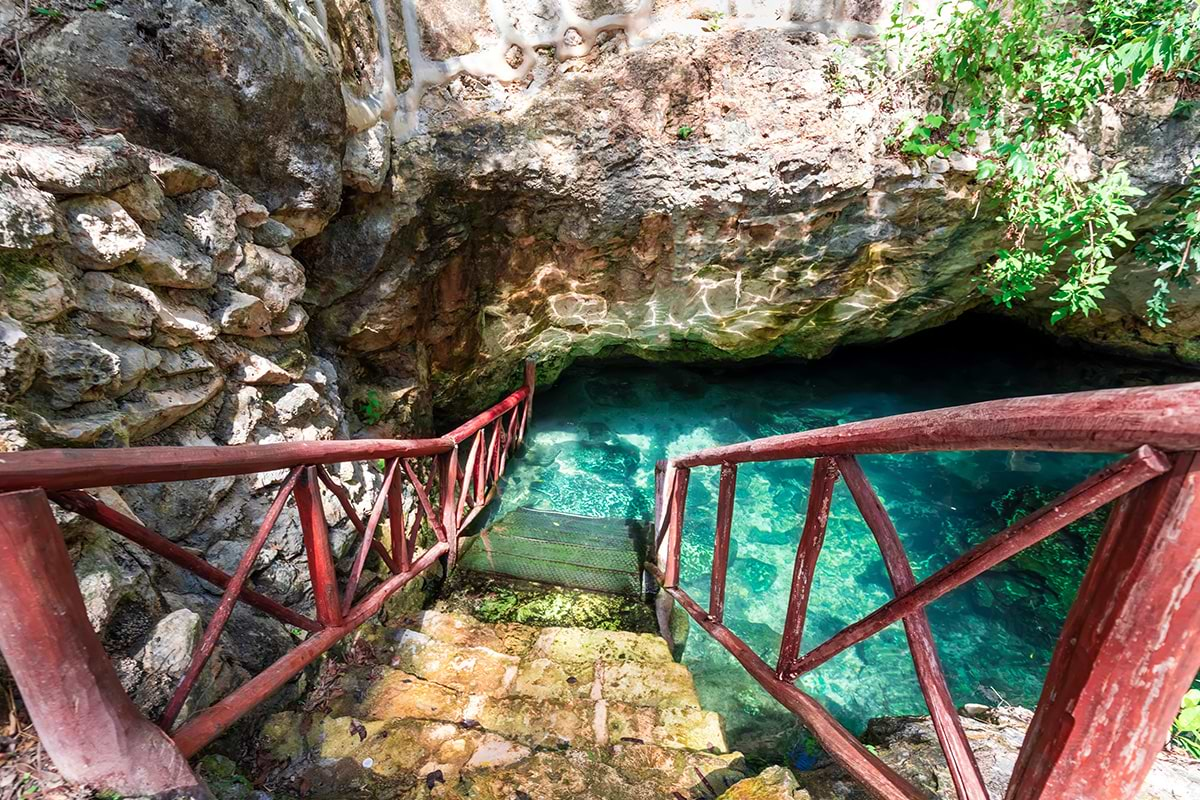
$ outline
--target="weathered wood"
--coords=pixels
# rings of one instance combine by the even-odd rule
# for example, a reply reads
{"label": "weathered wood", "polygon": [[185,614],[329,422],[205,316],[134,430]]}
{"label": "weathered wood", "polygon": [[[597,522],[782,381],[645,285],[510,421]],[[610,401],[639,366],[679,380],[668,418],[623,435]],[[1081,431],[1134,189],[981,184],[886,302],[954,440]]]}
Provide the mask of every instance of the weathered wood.
{"label": "weathered wood", "polygon": [[456,510],[456,527],[460,530],[465,527],[461,522],[463,516],[470,491],[474,484],[475,467],[482,445],[482,433],[473,437],[464,468],[460,486]]}
{"label": "weathered wood", "polygon": [[458,450],[457,446],[440,459],[440,501],[443,528],[447,531],[447,535],[450,546],[448,562],[450,570],[457,564],[458,550],[458,540],[460,531],[456,492],[458,472]]}
{"label": "weathered wood", "polygon": [[429,493],[419,479],[408,460],[401,460],[402,467],[416,495],[420,506],[424,513],[426,519],[434,530],[438,541],[447,542],[447,533],[436,513],[429,498]]}
{"label": "weathered wood", "polygon": [[523,444],[526,436],[528,422],[532,415],[534,394],[536,387],[536,362],[532,359],[527,359],[524,366],[524,387],[527,391],[518,434],[518,445]]}
{"label": "weathered wood", "polygon": [[322,464],[432,455],[447,451],[454,443],[444,438],[416,440],[338,440],[229,446],[140,447],[101,449],[49,449],[0,454],[0,491],[28,488],[41,488],[51,491],[178,481],[284,470],[303,464]]}
{"label": "weathered wood", "polygon": [[866,639],[895,622],[918,610],[1021,551],[1033,545],[1167,470],[1170,466],[1165,456],[1151,448],[1143,447],[1121,460],[1097,472],[1064,494],[984,541],[918,584],[910,591],[898,596],[864,618],[850,625],[800,659],[784,678],[790,680],[816,668],[845,649]]}
{"label": "weathered wood", "polygon": [[379,611],[387,599],[410,581],[433,565],[446,552],[447,544],[439,542],[420,555],[410,570],[391,577],[373,590],[355,606],[342,624],[324,629],[310,637],[241,687],[188,721],[177,730],[173,737],[180,751],[189,759],[223,733],[236,721],[268,698],[304,668]]}
{"label": "weathered wood", "polygon": [[680,570],[680,560],[684,515],[690,471],[673,464],[671,468],[672,476],[672,483],[670,495],[670,505],[667,511],[667,532],[666,536],[667,556],[665,572],[666,588],[674,588],[678,586]]}
{"label": "weathered wood", "polygon": [[815,460],[803,530],[797,548],[789,598],[776,671],[780,678],[784,678],[796,659],[802,642],[808,604],[820,551],[825,540],[833,493],[838,473],[835,462],[828,457]]}
{"label": "weathered wood", "polygon": [[[80,490],[50,493],[50,499],[61,507],[95,522],[175,564],[217,587],[225,589],[233,577],[203,559]],[[315,632],[322,628],[321,624],[285,606],[273,599],[249,589],[242,589],[239,599],[285,623],[309,632]]]}
{"label": "weathered wood", "polygon": [[872,796],[881,800],[930,800],[929,795],[913,785],[880,760],[843,727],[813,698],[793,685],[779,680],[770,666],[728,628],[710,619],[705,611],[680,588],[666,588],[665,592],[675,599],[699,625],[724,647],[763,688],[790,711],[797,715],[826,751],[854,777]]}
{"label": "weathered wood", "polygon": [[722,622],[724,609],[726,579],[736,486],[737,465],[725,464],[721,466],[716,525],[714,537],[714,552],[710,586],[709,615],[715,622]]}
{"label": "weathered wood", "polygon": [[407,534],[407,527],[404,510],[403,483],[399,479],[395,479],[388,485],[387,498],[391,547],[397,568],[393,569],[393,573],[405,572],[411,568],[412,551],[409,545]]}
{"label": "weathered wood", "polygon": [[220,600],[183,677],[166,705],[159,722],[160,727],[167,731],[171,729],[194,685],[215,648],[242,591],[249,578],[255,563],[300,475],[302,467],[294,467],[289,474],[250,541],[247,548]]}
{"label": "weathered wood", "polygon": [[518,405],[530,395],[529,387],[522,386],[499,403],[446,434],[443,438],[457,444],[465,440],[490,424],[505,413]]}
{"label": "weathered wood", "polygon": [[320,491],[320,484],[315,467],[310,466],[303,469],[293,492],[297,506],[318,619],[324,626],[337,626],[342,624],[342,611],[339,603],[335,563],[329,541],[327,522]]}
{"label": "weathered wood", "polygon": [[[323,465],[317,465],[317,474],[320,481],[336,498],[353,526],[360,535],[365,534],[365,525],[351,501],[347,490],[331,477]],[[371,539],[371,550],[384,561],[392,573],[396,574],[401,571],[397,563],[378,540]]]}
{"label": "weathered wood", "polygon": [[199,785],[181,754],[164,732],[143,717],[127,696],[97,635],[91,627],[69,555],[44,493],[40,489],[0,494],[0,653],[20,688],[21,696],[40,737],[40,743],[63,776],[69,781],[104,788],[129,796],[145,796],[191,789]]}
{"label": "weathered wood", "polygon": [[343,617],[349,613],[357,592],[363,569],[373,541],[393,484],[397,482],[398,465],[401,459],[392,459],[386,463],[385,475],[366,525],[360,536],[360,544],[343,592],[341,611]]}
{"label": "weathered wood", "polygon": [[1115,506],[1061,634],[1033,720],[1029,728],[1006,795],[1007,800],[1049,800],[1053,798],[1087,798],[1091,800],[1123,800],[1136,796],[1168,734],[1181,699],[1200,667],[1200,453],[1175,455],[1171,472],[1134,491]]}
{"label": "weathered wood", "polygon": [[[905,631],[920,686],[931,715],[933,725],[943,751],[957,795],[962,800],[990,800],[987,790],[948,689],[928,619],[923,609],[904,618]],[[880,550],[896,595],[911,591],[916,581],[911,565],[894,525],[854,456],[838,456],[836,460],[837,466]]]}
{"label": "weathered wood", "polygon": [[727,462],[747,462],[853,454],[972,450],[1030,450],[1090,452],[1129,452],[1145,444],[1167,451],[1200,450],[1200,382],[1008,399],[844,424],[800,433],[768,437],[744,443],[702,450],[673,460],[680,467],[714,466]]}

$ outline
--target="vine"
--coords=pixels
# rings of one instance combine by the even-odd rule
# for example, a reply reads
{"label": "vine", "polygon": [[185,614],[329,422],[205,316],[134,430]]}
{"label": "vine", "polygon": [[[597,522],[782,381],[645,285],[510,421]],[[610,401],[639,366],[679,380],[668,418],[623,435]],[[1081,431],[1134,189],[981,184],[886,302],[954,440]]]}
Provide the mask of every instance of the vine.
{"label": "vine", "polygon": [[[1194,0],[1095,0],[1083,11],[1064,0],[972,0],[941,5],[933,17],[895,12],[883,42],[892,76],[933,82],[940,90],[940,109],[903,125],[898,136],[901,152],[928,157],[959,153],[980,155],[976,179],[990,188],[999,201],[1007,242],[983,272],[982,288],[996,302],[1010,307],[1047,283],[1053,287],[1051,322],[1096,310],[1117,268],[1116,260],[1136,239],[1126,223],[1135,212],[1130,200],[1144,193],[1132,184],[1123,163],[1092,174],[1084,159],[1074,158],[1079,146],[1071,132],[1097,103],[1155,80],[1173,79],[1200,85],[1200,9]],[[1152,323],[1165,326],[1171,288],[1188,284],[1200,257],[1191,245],[1197,230],[1197,190],[1193,187],[1173,209],[1174,214],[1135,251],[1163,272],[1145,312]]]}

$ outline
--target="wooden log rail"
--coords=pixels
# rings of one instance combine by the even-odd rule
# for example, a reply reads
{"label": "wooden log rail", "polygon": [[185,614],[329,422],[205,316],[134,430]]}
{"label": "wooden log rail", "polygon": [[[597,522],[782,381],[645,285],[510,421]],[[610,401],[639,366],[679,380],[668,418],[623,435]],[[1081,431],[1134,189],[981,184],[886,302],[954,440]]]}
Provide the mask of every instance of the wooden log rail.
{"label": "wooden log rail", "polygon": [[[1106,504],[1116,502],[1056,648],[1042,694],[1005,796],[1006,800],[1128,800],[1135,796],[1167,737],[1180,700],[1200,668],[1200,382],[1003,400],[853,423],[703,450],[661,463],[655,491],[655,562],[646,565],[668,595],[734,656],[769,693],[801,719],[828,752],[874,796],[891,800],[926,798],[931,796],[882,762],[795,683],[797,678],[898,621],[904,626],[916,673],[959,800],[990,800],[949,692],[925,609],[930,603]],[[895,526],[858,461],[857,455],[956,450],[1036,450],[1126,454],[1058,497],[985,540],[924,580],[917,582]],[[814,458],[807,512],[799,539],[778,657],[773,668],[722,623],[738,468],[743,463]],[[824,541],[835,483],[842,478],[880,551],[895,598],[802,655],[801,649],[814,572]],[[709,608],[705,610],[680,587],[680,559],[690,471],[702,467],[720,467]]]}
{"label": "wooden log rail", "polygon": [[[27,621],[0,608],[0,645],[50,755],[71,779],[138,795],[188,789],[196,784],[180,755],[190,758],[348,634],[377,613],[390,596],[445,557],[453,565],[463,534],[498,495],[510,454],[523,442],[532,411],[536,372],[532,360],[525,365],[523,385],[494,406],[443,437],[433,439],[328,441],[218,447],[144,447],[102,450],[47,450],[0,454],[0,508],[13,508],[11,524],[0,520],[0,605],[52,615],[53,619]],[[157,727],[142,719],[121,689],[110,664],[92,664],[102,650],[87,621],[78,588],[53,595],[26,577],[33,574],[73,575],[48,501],[97,523],[224,590],[182,680],[168,702]],[[87,493],[85,489],[253,474],[286,469],[286,476],[232,575]],[[174,726],[239,601],[309,634],[300,645],[219,702]],[[248,587],[257,558],[289,500],[296,505],[316,607],[314,619]],[[366,521],[357,513],[348,491],[325,468],[332,463],[383,461],[383,476]],[[340,584],[330,541],[322,490],[334,497],[358,535],[347,578]],[[41,677],[46,671],[80,676],[86,684],[69,687],[87,703],[63,703],[64,682]],[[122,754],[162,752],[164,745],[178,749],[173,759],[160,755],[161,768],[151,769]],[[99,730],[115,740],[96,757],[88,745],[89,738],[59,732]],[[391,575],[365,588],[363,578],[370,553],[375,553]],[[18,631],[53,631],[53,644],[38,645],[46,636],[27,644]],[[418,553],[418,539],[423,529],[431,531],[435,544]],[[389,528],[386,542],[379,536],[385,517]],[[59,541],[58,548],[43,548],[44,541]],[[405,509],[406,487],[413,502]]]}

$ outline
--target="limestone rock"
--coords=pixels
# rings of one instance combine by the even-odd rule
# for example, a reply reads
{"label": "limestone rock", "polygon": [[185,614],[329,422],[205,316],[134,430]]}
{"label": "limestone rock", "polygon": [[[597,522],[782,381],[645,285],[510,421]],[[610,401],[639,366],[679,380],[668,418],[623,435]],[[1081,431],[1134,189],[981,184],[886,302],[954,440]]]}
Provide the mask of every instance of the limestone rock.
{"label": "limestone rock", "polygon": [[141,230],[121,205],[107,198],[96,195],[89,195],[65,201],[59,205],[65,217],[67,231],[72,244],[91,267],[102,269],[110,269],[132,261],[146,244],[146,239]]}
{"label": "limestone rock", "polygon": [[272,318],[270,329],[270,336],[288,336],[303,332],[309,320],[308,314],[299,303],[293,303],[288,309]]}
{"label": "limestone rock", "polygon": [[237,243],[237,215],[232,201],[224,192],[213,190],[201,190],[178,199],[182,227],[185,233],[216,261],[230,266],[235,265],[239,257],[236,253]]}
{"label": "limestone rock", "polygon": [[39,355],[32,340],[18,322],[0,312],[0,400],[9,400],[24,393],[32,385],[39,360]]}
{"label": "limestone rock", "polygon": [[272,315],[260,298],[254,295],[236,291],[226,291],[218,294],[216,312],[221,330],[229,334],[252,337],[268,336],[271,332]]}
{"label": "limestone rock", "polygon": [[251,441],[255,429],[265,414],[265,403],[261,390],[248,385],[240,387],[235,391],[228,394],[221,412],[217,434],[227,445],[240,445]]}
{"label": "limestone rock", "polygon": [[155,323],[159,335],[167,345],[173,346],[186,342],[210,341],[218,336],[219,331],[212,319],[203,311],[195,306],[160,299],[156,312]]}
{"label": "limestone rock", "polygon": [[53,197],[38,189],[33,183],[14,175],[0,174],[0,248],[19,249],[29,249],[52,240],[56,237],[58,214]]}
{"label": "limestone rock", "polygon": [[130,342],[104,337],[62,336],[51,334],[40,340],[43,353],[41,373],[51,398],[50,403],[53,408],[64,409],[83,401],[120,397],[134,389],[147,374],[158,366],[162,359],[158,352]]}
{"label": "limestone rock", "polygon": [[187,346],[165,351],[159,351],[162,359],[155,370],[156,374],[167,377],[210,371],[216,368],[215,363],[199,350]]}
{"label": "limestone rock", "polygon": [[720,796],[719,800],[811,800],[809,793],[801,788],[794,775],[784,767],[772,766],[753,778],[742,780]]}
{"label": "limestone rock", "polygon": [[164,617],[157,623],[148,640],[139,653],[142,666],[148,671],[180,676],[185,672],[203,632],[203,622],[197,613],[187,609],[180,609]]}
{"label": "limestone rock", "polygon": [[181,237],[164,231],[149,240],[135,259],[135,264],[146,282],[153,285],[187,289],[197,289],[210,288],[215,284],[217,275],[212,258]]}
{"label": "limestone rock", "polygon": [[21,321],[31,323],[49,322],[59,317],[72,306],[72,300],[59,272],[36,263],[28,265],[21,273],[6,276],[5,291],[5,302],[12,316]]}
{"label": "limestone rock", "polygon": [[216,376],[206,382],[190,385],[186,384],[166,387],[146,392],[142,399],[122,404],[121,408],[130,441],[135,442],[159,432],[206,404],[220,393],[226,383],[223,377]]}
{"label": "limestone rock", "polygon": [[234,198],[234,206],[237,224],[250,228],[257,228],[265,224],[269,219],[269,213],[266,207],[256,201],[249,195],[241,193]]}
{"label": "limestone rock", "polygon": [[189,161],[160,152],[151,152],[149,159],[149,168],[155,179],[161,184],[164,194],[168,197],[175,197],[202,189],[213,188],[219,185],[219,177],[216,172]]}
{"label": "limestone rock", "polygon": [[[121,11],[73,15],[68,26],[50,26],[22,44],[28,82],[55,108],[75,108],[97,125],[122,129],[137,142],[217,169],[272,210],[281,221],[313,233],[338,207],[341,192],[340,163],[344,145],[345,115],[336,69],[323,66],[320,45],[313,45],[286,6],[237,0],[216,5],[198,0],[176,2],[165,16],[160,3],[139,0],[123,3]],[[182,193],[158,169],[168,196]],[[107,191],[117,185],[83,191]]]}
{"label": "limestone rock", "polygon": [[[871,720],[863,737],[864,741],[873,746],[880,759],[919,786],[937,794],[953,784],[930,719],[926,717],[887,717]],[[994,798],[1003,796],[1032,715],[1031,711],[1018,707],[1001,707],[982,718],[960,717],[988,791]],[[1200,789],[1200,771],[1193,760],[1164,752],[1157,757],[1137,800],[1181,800],[1195,796]],[[866,800],[869,796],[836,765],[797,774],[800,781],[814,800]]]}
{"label": "limestone rock", "polygon": [[266,247],[274,248],[283,247],[291,243],[296,234],[286,225],[276,220],[268,218],[252,230],[252,237],[255,244]]}
{"label": "limestone rock", "polygon": [[139,223],[151,223],[159,221],[163,214],[162,210],[165,200],[163,189],[153,174],[145,174],[139,179],[108,194],[109,198],[118,203]]}
{"label": "limestone rock", "polygon": [[98,330],[119,338],[140,339],[150,338],[155,320],[160,315],[161,305],[155,294],[147,288],[116,279],[104,272],[88,272],[82,278],[78,307],[88,313],[91,326]]}
{"label": "limestone rock", "polygon": [[59,141],[44,133],[14,126],[3,126],[0,130],[0,163],[3,172],[19,174],[28,178],[44,190],[61,194],[103,194],[135,181],[148,165],[141,153],[120,135],[103,136],[75,143]]}
{"label": "limestone rock", "polygon": [[305,286],[304,270],[293,258],[257,245],[249,244],[244,246],[244,259],[234,272],[234,279],[239,289],[262,299],[263,303],[272,314],[283,313],[292,302],[303,295]]}
{"label": "limestone rock", "polygon": [[387,122],[381,121],[372,127],[354,134],[347,140],[345,154],[342,165],[342,178],[344,183],[365,192],[378,192],[382,188],[391,160],[391,130]]}
{"label": "limestone rock", "polygon": [[221,368],[233,381],[253,385],[285,385],[290,383],[297,377],[270,359],[251,350],[226,341],[216,341],[211,348],[211,353]]}

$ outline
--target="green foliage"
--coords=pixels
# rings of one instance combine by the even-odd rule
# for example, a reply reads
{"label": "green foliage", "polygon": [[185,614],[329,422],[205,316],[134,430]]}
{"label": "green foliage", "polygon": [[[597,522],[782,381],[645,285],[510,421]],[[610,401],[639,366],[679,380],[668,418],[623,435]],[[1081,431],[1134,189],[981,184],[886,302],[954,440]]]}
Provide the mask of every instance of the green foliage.
{"label": "green foliage", "polygon": [[94,10],[102,10],[108,6],[106,0],[91,0],[87,5],[88,8]]}
{"label": "green foliage", "polygon": [[43,6],[37,6],[30,9],[29,13],[35,16],[38,16],[56,21],[61,21],[65,20],[65,16],[61,10],[54,8]]}
{"label": "green foliage", "polygon": [[677,135],[680,140],[687,140],[691,136],[694,131],[694,127],[687,125],[683,125],[678,128]]}
{"label": "green foliage", "polygon": [[[921,157],[945,157],[957,152],[981,156],[977,176],[999,199],[1008,242],[984,272],[984,289],[996,303],[1010,306],[1046,283],[1052,285],[1053,321],[1096,310],[1116,268],[1115,261],[1135,240],[1126,223],[1134,210],[1129,200],[1140,195],[1121,163],[1094,174],[1074,163],[1072,130],[1097,103],[1155,79],[1200,80],[1200,10],[1193,0],[1095,0],[1081,17],[1077,7],[1062,0],[971,0],[941,5],[935,17],[902,16],[898,7],[884,41],[892,72],[904,79],[931,80],[941,91],[937,112],[906,122],[898,133],[901,152]],[[1154,245],[1161,272],[1176,271],[1165,278],[1168,288],[1154,299],[1147,315],[1158,324],[1165,324],[1165,300],[1174,273],[1184,278],[1192,269],[1179,270],[1179,250],[1165,243]],[[1167,237],[1176,244],[1186,241],[1195,218],[1185,213]]]}
{"label": "green foliage", "polygon": [[384,415],[384,411],[381,399],[377,391],[372,389],[367,392],[365,400],[358,406],[358,415],[363,422],[367,425],[373,425],[378,423]]}
{"label": "green foliage", "polygon": [[1175,746],[1185,751],[1194,758],[1200,758],[1200,689],[1193,688],[1186,693],[1182,701],[1180,713],[1172,724],[1171,743]]}
{"label": "green foliage", "polygon": [[712,10],[701,11],[700,17],[707,22],[701,29],[707,32],[717,32],[720,30],[722,21],[726,15],[723,12]]}
{"label": "green foliage", "polygon": [[1154,282],[1154,291],[1147,303],[1147,317],[1153,324],[1162,327],[1170,323],[1168,315],[1171,293],[1174,288],[1186,288],[1195,275],[1200,274],[1200,167],[1191,186],[1171,201],[1171,212],[1167,221],[1138,243],[1136,250],[1142,261],[1155,267],[1159,275]]}

